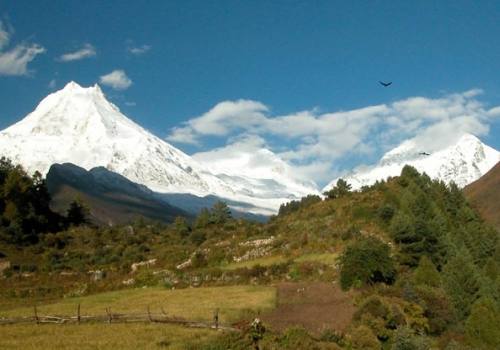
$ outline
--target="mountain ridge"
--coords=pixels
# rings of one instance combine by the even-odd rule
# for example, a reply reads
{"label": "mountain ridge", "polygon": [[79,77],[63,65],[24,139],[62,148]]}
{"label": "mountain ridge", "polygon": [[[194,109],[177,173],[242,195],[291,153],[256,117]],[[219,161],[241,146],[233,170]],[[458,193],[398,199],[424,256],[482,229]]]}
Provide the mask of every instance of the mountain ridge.
{"label": "mountain ridge", "polygon": [[[492,168],[500,159],[500,152],[484,144],[474,135],[466,133],[459,137],[456,142],[442,149],[429,153],[424,150],[413,140],[406,140],[397,147],[387,152],[375,166],[367,167],[353,171],[342,177],[355,189],[359,189],[363,186],[371,185],[377,181],[384,180],[389,177],[398,176],[405,164],[415,167],[420,172],[424,172],[432,178],[442,180],[447,183],[453,181],[461,188],[478,179]],[[337,178],[324,187],[325,191],[336,185]]]}
{"label": "mountain ridge", "polygon": [[221,199],[237,203],[248,203],[237,208],[245,208],[254,214],[269,215],[276,213],[280,205],[285,201],[300,198],[303,193],[266,192],[276,196],[264,195],[259,188],[245,187],[263,184],[248,182],[240,186],[235,186],[234,177],[230,183],[212,173],[203,165],[191,157],[146,130],[122,114],[117,106],[108,101],[98,85],[87,88],[82,87],[74,82],[70,82],[63,89],[49,95],[40,102],[34,111],[21,120],[0,132],[0,148],[5,156],[26,168],[28,172],[40,171],[43,175],[48,172],[51,165],[57,163],[73,163],[87,170],[100,166],[117,173],[136,183],[143,184],[155,192],[171,194],[176,193],[193,195],[197,197],[215,196]]}

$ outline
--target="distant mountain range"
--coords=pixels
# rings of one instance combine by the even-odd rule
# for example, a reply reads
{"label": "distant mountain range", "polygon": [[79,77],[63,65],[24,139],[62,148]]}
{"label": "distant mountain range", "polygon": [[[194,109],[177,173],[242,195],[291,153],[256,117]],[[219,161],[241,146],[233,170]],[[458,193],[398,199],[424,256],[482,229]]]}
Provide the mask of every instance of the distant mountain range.
{"label": "distant mountain range", "polygon": [[2,154],[16,163],[22,164],[29,172],[39,171],[45,175],[52,164],[69,162],[88,170],[100,166],[123,176],[133,182],[147,186],[153,191],[160,193],[193,195],[197,197],[214,196],[232,203],[235,209],[261,215],[269,215],[275,213],[282,202],[299,198],[317,189],[296,183],[293,178],[288,178],[285,183],[279,183],[276,178],[267,179],[254,179],[250,177],[238,177],[233,174],[215,174],[199,162],[141,127],[121,113],[118,108],[107,100],[99,86],[84,88],[71,81],[61,90],[51,94],[42,100],[33,112],[17,123],[0,132],[0,147]]}
{"label": "distant mountain range", "polygon": [[93,168],[89,171],[70,163],[63,164],[53,164],[48,171],[46,178],[47,186],[52,198],[51,206],[53,210],[63,213],[68,209],[70,203],[77,198],[81,199],[84,203],[90,207],[90,219],[95,223],[109,225],[121,224],[132,221],[137,218],[142,217],[153,220],[167,222],[172,222],[176,216],[191,216],[187,212],[157,198],[153,192],[145,186],[134,183],[122,176],[112,172],[102,167]]}
{"label": "distant mountain range", "polygon": [[[461,188],[478,179],[500,161],[500,152],[484,144],[476,136],[469,134],[464,134],[453,144],[440,150],[432,152],[426,152],[412,140],[405,141],[399,146],[386,153],[381,159],[377,165],[370,167],[355,170],[342,177],[355,189],[374,184],[378,180],[384,180],[388,177],[398,176],[405,164],[413,166],[420,172],[424,172],[432,178],[442,180],[447,183],[453,181]],[[339,180],[335,179],[324,188],[325,191],[329,189]]]}
{"label": "distant mountain range", "polygon": [[[217,200],[225,200],[235,213],[258,217],[275,214],[282,203],[320,192],[315,184],[297,178],[292,167],[271,151],[263,148],[256,151],[233,154],[217,154],[216,161],[213,156],[215,151],[189,156],[146,130],[122,114],[118,108],[107,100],[98,85],[86,89],[71,81],[61,90],[51,94],[42,100],[33,112],[17,123],[0,132],[0,154],[25,167],[30,174],[37,170],[48,177],[52,192],[59,203],[66,203],[72,195],[86,196],[102,213],[111,203],[117,202],[110,215],[98,219],[117,221],[139,214],[167,221],[179,213],[194,215],[203,207],[209,207]],[[465,134],[455,144],[433,152],[427,152],[409,140],[385,154],[376,166],[356,170],[342,177],[356,189],[391,176],[398,176],[404,164],[410,164],[433,178],[455,182],[462,187],[478,179],[499,161],[500,153],[484,144],[473,135]],[[337,179],[324,188],[329,190]]]}
{"label": "distant mountain range", "polygon": [[464,191],[467,198],[478,211],[485,220],[496,228],[500,233],[500,163],[497,163],[492,169],[478,180],[465,187]]}

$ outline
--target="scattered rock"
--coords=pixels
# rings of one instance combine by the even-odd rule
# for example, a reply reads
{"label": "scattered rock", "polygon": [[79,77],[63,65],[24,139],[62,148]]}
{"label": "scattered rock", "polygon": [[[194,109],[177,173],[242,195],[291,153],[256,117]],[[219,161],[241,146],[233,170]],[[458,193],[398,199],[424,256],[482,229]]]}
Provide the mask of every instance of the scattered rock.
{"label": "scattered rock", "polygon": [[138,262],[131,265],[131,273],[133,273],[137,272],[138,268],[141,267],[145,266],[148,267],[154,266],[156,264],[157,260],[155,257],[154,259],[152,259],[145,261]]}
{"label": "scattered rock", "polygon": [[186,268],[192,266],[192,262],[191,258],[186,261],[176,266],[176,269],[181,270]]}
{"label": "scattered rock", "polygon": [[124,280],[123,279],[122,284],[128,286],[135,284],[135,279],[133,278],[129,278],[131,279]]}

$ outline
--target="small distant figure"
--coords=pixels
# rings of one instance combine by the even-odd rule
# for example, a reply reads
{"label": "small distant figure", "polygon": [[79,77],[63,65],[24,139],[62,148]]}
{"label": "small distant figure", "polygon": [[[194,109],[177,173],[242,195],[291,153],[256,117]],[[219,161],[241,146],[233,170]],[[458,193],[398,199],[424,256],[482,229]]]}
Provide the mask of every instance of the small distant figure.
{"label": "small distant figure", "polygon": [[259,342],[263,337],[266,330],[264,326],[259,318],[255,318],[251,325],[250,332],[250,337],[254,346],[254,350],[260,350],[259,346]]}
{"label": "small distant figure", "polygon": [[430,155],[430,153],[424,152],[420,152],[419,155],[423,155],[428,156]]}
{"label": "small distant figure", "polygon": [[382,86],[387,87],[391,85],[393,83],[391,82],[386,82],[388,83],[380,81],[379,82]]}

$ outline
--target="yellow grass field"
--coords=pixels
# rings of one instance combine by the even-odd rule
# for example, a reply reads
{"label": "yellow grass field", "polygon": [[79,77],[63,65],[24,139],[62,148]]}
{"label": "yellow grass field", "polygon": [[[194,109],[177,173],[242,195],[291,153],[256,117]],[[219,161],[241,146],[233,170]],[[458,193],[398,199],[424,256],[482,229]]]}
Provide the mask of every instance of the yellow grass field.
{"label": "yellow grass field", "polygon": [[[248,311],[264,311],[274,309],[276,302],[276,291],[275,287],[242,285],[238,286],[210,287],[169,290],[159,288],[131,289],[104,293],[77,298],[68,298],[49,304],[37,306],[38,315],[76,315],[77,305],[81,303],[81,315],[106,315],[105,309],[110,308],[112,313],[145,313],[149,305],[152,313],[159,313],[161,308],[169,315],[181,317],[189,320],[212,321],[214,309],[219,308],[220,322],[227,323],[237,320],[241,314]],[[6,325],[0,326],[0,349],[136,349],[185,349],[187,345],[217,335],[215,330],[187,328],[175,325],[142,323],[124,324],[95,323],[78,325],[74,324],[61,325],[33,324]],[[0,310],[0,317],[33,316],[33,306]]]}
{"label": "yellow grass field", "polygon": [[[37,305],[38,315],[76,315],[77,305],[81,303],[81,315],[106,315],[106,308],[110,308],[112,313],[146,313],[149,306],[152,313],[159,313],[162,307],[167,315],[181,317],[191,320],[211,320],[214,309],[219,308],[221,322],[230,322],[243,310],[269,310],[275,307],[276,292],[274,287],[262,286],[242,285],[238,286],[209,287],[169,290],[158,287],[131,289],[102,293],[88,296],[63,299],[57,302],[45,305]],[[29,306],[0,311],[0,317],[34,316],[33,306]]]}
{"label": "yellow grass field", "polygon": [[177,350],[188,348],[188,344],[195,344],[217,334],[215,330],[185,328],[180,326],[159,324],[113,324],[49,325],[23,325],[0,326],[0,349],[5,350],[58,350],[67,349],[90,350],[137,350],[162,349]]}

